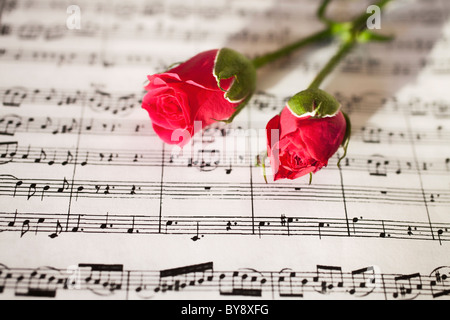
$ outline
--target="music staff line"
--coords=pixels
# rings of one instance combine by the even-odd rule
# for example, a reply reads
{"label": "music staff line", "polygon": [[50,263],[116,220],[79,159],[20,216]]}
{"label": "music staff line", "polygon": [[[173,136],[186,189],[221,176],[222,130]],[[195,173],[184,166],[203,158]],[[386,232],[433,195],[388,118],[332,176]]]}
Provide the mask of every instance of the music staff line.
{"label": "music staff line", "polygon": [[[308,2],[302,5],[303,10],[298,13],[294,14],[292,10],[296,5],[289,2],[282,2],[280,6],[272,7],[269,10],[252,5],[246,5],[237,1],[230,0],[231,5],[224,6],[220,4],[207,6],[193,6],[195,7],[186,6],[184,2],[180,1],[167,4],[163,1],[153,0],[151,1],[132,1],[125,3],[119,2],[97,3],[94,4],[88,1],[79,1],[79,5],[86,9],[87,12],[93,11],[99,13],[110,14],[117,17],[118,19],[131,16],[154,17],[161,15],[168,15],[175,18],[184,18],[194,15],[207,20],[225,16],[248,18],[280,19],[285,20],[302,18],[300,19],[314,20],[308,10],[315,10],[317,6],[313,5],[309,9]],[[67,4],[50,1],[35,1],[29,0],[25,2],[15,0],[11,0],[5,11],[9,13],[16,11],[40,10],[50,12],[58,12],[67,8]],[[426,0],[421,0],[417,2],[429,10],[427,15],[418,13],[414,10],[403,14],[403,21],[411,22],[411,18],[418,19],[427,23],[436,22],[436,17],[440,17],[444,16],[440,8],[445,8],[449,4],[444,1],[440,2],[438,7],[428,7]],[[333,17],[338,21],[348,18],[348,12],[338,12],[333,12]]]}
{"label": "music staff line", "polygon": [[[230,151],[224,152],[219,149],[206,148],[194,150],[188,155],[173,155],[171,150],[164,150],[164,156],[161,150],[140,150],[110,149],[78,148],[78,155],[79,161],[78,166],[127,166],[160,167],[163,161],[165,167],[175,167],[179,168],[194,167],[202,171],[213,171],[221,168],[228,174],[232,173],[234,168],[245,168],[256,163],[256,156],[247,152]],[[416,163],[405,157],[386,157],[380,154],[364,155],[349,154],[340,167],[345,171],[367,172],[371,176],[387,177],[388,175],[415,174],[419,171],[423,174],[432,174],[437,175],[450,173],[450,158],[434,158],[419,162],[418,169]],[[0,142],[0,166],[11,163],[30,164],[41,164],[51,166],[60,166],[75,165],[74,150],[50,147],[19,146],[18,142],[14,141]],[[334,156],[327,166],[328,170],[338,170],[337,160]]]}
{"label": "music staff line", "polygon": [[[76,179],[70,182],[66,179],[20,179],[12,175],[2,174],[0,178],[0,196],[13,197],[26,197],[28,201],[33,198],[43,201],[49,198],[55,198],[75,196],[76,201],[82,198],[91,198],[108,199],[112,198],[157,199],[161,198],[161,185],[164,192],[164,197],[176,200],[198,200],[205,199],[228,200],[278,200],[339,202],[343,201],[342,194],[342,187],[338,185],[323,185],[317,184],[308,186],[304,185],[268,185],[264,183],[232,182],[211,182],[125,181],[88,180]],[[416,188],[374,187],[367,186],[345,185],[345,202],[376,203],[414,205],[421,205],[425,203],[429,206],[447,206],[450,202],[450,192],[445,189],[426,189],[426,200],[421,189]]]}
{"label": "music staff line", "polygon": [[[139,121],[127,119],[118,120],[112,119],[87,118],[83,120],[84,123],[80,129],[79,119],[67,117],[27,117],[16,114],[8,114],[0,117],[0,136],[14,136],[18,133],[37,133],[58,135],[61,134],[117,135],[128,135],[157,137],[152,129],[149,121]],[[450,131],[441,126],[437,126],[436,129],[431,129],[413,128],[410,133],[405,129],[373,126],[369,124],[364,126],[356,126],[353,128],[352,141],[357,141],[369,144],[408,144],[413,141],[416,144],[441,144],[446,142],[450,142]],[[242,126],[238,123],[220,128],[212,127],[204,130],[203,137],[206,137],[203,142],[212,142],[216,139],[220,138],[235,137],[256,136],[259,134],[263,137],[265,136],[262,128],[259,133],[257,129],[251,129],[246,133],[246,124],[242,122]]]}
{"label": "music staff line", "polygon": [[[152,57],[144,54],[109,54],[94,52],[76,52],[52,51],[39,49],[33,50],[18,48],[12,48],[0,47],[0,61],[11,62],[27,62],[52,64],[57,66],[86,65],[97,65],[106,68],[125,65],[129,67],[135,66],[138,67],[144,65],[154,70],[163,70],[170,65],[169,58],[160,58],[156,60]],[[338,71],[344,74],[359,74],[363,75],[396,77],[409,76],[417,73],[421,71],[426,71],[435,75],[446,74],[450,73],[450,60],[442,60],[432,59],[409,62],[405,61],[387,62],[372,58],[363,60],[361,57],[350,57],[343,61],[341,66],[336,67]],[[322,62],[289,60],[289,61],[274,62],[280,69],[295,68],[303,72],[309,72],[316,73],[323,67]]]}
{"label": "music staff line", "polygon": [[[208,28],[198,29],[189,28],[183,23],[184,29],[178,25],[157,23],[147,24],[149,20],[145,18],[146,13],[151,13],[153,19],[161,14],[161,5],[151,8],[145,6],[140,15],[134,20],[143,22],[132,24],[120,24],[124,17],[113,16],[112,24],[100,23],[86,15],[82,30],[67,30],[63,24],[19,23],[8,21],[2,29],[2,37],[13,36],[26,40],[35,39],[55,40],[67,37],[85,37],[94,39],[106,37],[119,38],[173,39],[187,41],[210,40],[220,37],[225,38],[236,36],[224,30]],[[282,10],[258,10],[248,7],[232,8],[228,5],[224,10],[215,8],[215,13],[211,14],[212,7],[207,8],[208,15],[223,15],[230,11],[234,11],[234,18],[246,18],[250,16],[264,16],[263,20],[270,19],[277,20],[283,14],[284,30],[279,33],[280,37],[277,37],[277,30],[269,30],[263,38],[260,30],[253,32],[246,29],[237,32],[238,38],[246,42],[259,43],[264,40],[274,42],[282,40],[286,41],[286,36],[292,28],[288,23],[294,23],[299,17],[286,9]],[[399,24],[406,23],[410,24],[412,16],[416,24],[422,24],[426,25],[440,21],[445,22],[447,17],[441,9],[430,10],[429,5],[420,9],[419,14],[413,8],[405,13],[395,15],[395,22]],[[165,16],[175,21],[179,21],[188,16],[189,7],[181,6],[171,6]],[[302,20],[310,20],[312,15],[300,15]],[[125,12],[130,13],[128,8],[118,10],[121,14]],[[95,14],[100,13],[96,7]],[[202,8],[194,10],[201,12]],[[345,16],[344,20],[349,18]]]}
{"label": "music staff line", "polygon": [[253,219],[249,216],[165,216],[139,215],[105,213],[107,214],[72,213],[67,220],[67,214],[61,213],[16,212],[0,212],[0,232],[13,232],[20,233],[20,238],[29,235],[46,234],[51,238],[56,238],[62,233],[126,234],[155,235],[182,235],[187,236],[194,241],[198,241],[207,236],[255,236],[259,238],[269,236],[306,237],[316,237],[320,239],[327,237],[342,237],[437,241],[441,243],[450,240],[450,223],[431,223],[426,222],[372,219],[366,219],[361,216],[349,219],[325,217],[315,217],[287,216],[283,214],[277,217],[273,216],[264,217],[260,216]]}
{"label": "music staff line", "polygon": [[437,267],[428,275],[417,272],[409,274],[390,274],[381,272],[375,265],[344,272],[341,266],[317,265],[316,270],[302,271],[285,268],[279,271],[262,271],[252,268],[243,268],[226,271],[215,270],[213,262],[156,271],[148,270],[126,270],[123,265],[118,264],[114,265],[82,263],[63,269],[52,267],[28,268],[10,268],[0,263],[0,295],[10,291],[14,296],[56,298],[57,294],[72,293],[76,294],[85,291],[104,297],[121,295],[123,299],[143,299],[162,298],[169,293],[182,298],[183,293],[203,292],[215,293],[219,298],[247,297],[275,299],[297,299],[313,297],[319,295],[346,295],[356,298],[370,297],[379,299],[408,300],[424,298],[446,298],[450,294],[449,267],[445,266]]}
{"label": "music staff line", "polygon": [[[78,106],[88,106],[95,111],[104,112],[123,116],[128,114],[142,103],[141,98],[146,92],[111,92],[99,89],[85,90],[69,90],[50,88],[29,88],[18,86],[0,88],[3,107],[18,107],[25,105]],[[338,91],[333,94],[342,102],[348,113],[362,113],[385,112],[390,114],[400,112],[416,116],[425,116],[430,114],[438,118],[450,117],[450,103],[442,100],[424,101],[418,97],[412,97],[405,101],[398,101],[396,97],[385,97],[382,92],[369,92],[356,95],[345,95]],[[254,94],[253,99],[249,102],[251,107],[261,111],[276,111],[286,104],[290,97],[281,97],[263,91],[259,91]]]}
{"label": "music staff line", "polygon": [[0,30],[0,37],[7,39],[17,39],[20,41],[36,41],[55,42],[59,40],[94,40],[100,38],[106,38],[110,41],[129,39],[137,41],[149,40],[160,41],[171,41],[180,40],[188,42],[207,41],[216,41],[219,39],[241,43],[246,42],[257,43],[263,45],[275,44],[280,45],[290,42],[294,36],[292,34],[292,29],[288,26],[283,26],[279,28],[274,28],[262,31],[249,29],[239,30],[231,30],[215,29],[208,26],[197,26],[194,28],[184,25],[183,26],[165,25],[158,23],[148,23],[122,24],[117,22],[106,25],[102,25],[94,21],[90,21],[86,20],[83,24],[83,28],[71,30],[67,29],[65,24],[20,23],[20,24],[5,22]]}

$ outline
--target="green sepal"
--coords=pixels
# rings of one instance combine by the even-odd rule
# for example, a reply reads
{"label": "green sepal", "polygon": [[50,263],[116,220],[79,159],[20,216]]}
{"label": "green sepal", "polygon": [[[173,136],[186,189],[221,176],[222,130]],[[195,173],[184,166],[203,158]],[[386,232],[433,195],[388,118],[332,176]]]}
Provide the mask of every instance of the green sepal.
{"label": "green sepal", "polygon": [[351,136],[351,123],[350,119],[346,113],[342,112],[346,122],[346,130],[343,141],[341,144],[344,150],[344,152],[343,156],[339,158],[337,165],[339,168],[340,166],[340,162],[346,157],[347,153],[347,151]]}
{"label": "green sepal", "polygon": [[[264,151],[256,156],[256,160],[255,167],[262,167],[263,172],[263,176],[266,184],[268,184],[266,170],[265,162],[268,156],[267,155],[267,151]],[[261,159],[262,157],[262,161]]]}
{"label": "green sepal", "polygon": [[392,35],[382,35],[371,32],[373,31],[366,30],[361,32],[360,32],[357,37],[357,41],[361,43],[365,43],[374,41],[379,42],[383,42],[392,41],[395,37]]}
{"label": "green sepal", "polygon": [[312,183],[313,176],[311,172],[309,174],[309,185],[313,184]]}
{"label": "green sepal", "polygon": [[231,86],[228,90],[221,90],[225,91],[225,97],[231,102],[238,102],[244,100],[254,92],[256,85],[256,70],[252,62],[246,57],[240,53],[228,48],[221,48],[217,55],[213,72],[220,89],[220,81],[224,79],[235,78]]}
{"label": "green sepal", "polygon": [[311,88],[295,94],[288,102],[287,105],[296,115],[301,116],[307,114],[317,118],[321,118],[327,116],[333,116],[338,112],[340,108],[340,104],[333,96],[326,92],[320,89]]}
{"label": "green sepal", "polygon": [[266,171],[265,162],[265,158],[263,162],[262,161],[263,175],[264,179],[266,184],[268,184]]}

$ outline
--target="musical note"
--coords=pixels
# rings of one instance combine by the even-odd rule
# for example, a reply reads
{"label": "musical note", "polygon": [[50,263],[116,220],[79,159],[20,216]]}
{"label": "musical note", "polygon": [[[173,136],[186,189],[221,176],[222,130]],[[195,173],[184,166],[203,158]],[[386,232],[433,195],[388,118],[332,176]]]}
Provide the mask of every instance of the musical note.
{"label": "musical note", "polygon": [[3,96],[2,101],[3,106],[8,107],[19,107],[27,96],[27,89],[23,87],[13,87],[15,88],[8,89],[5,91]]}
{"label": "musical note", "polygon": [[364,297],[370,295],[375,289],[377,285],[377,278],[380,275],[377,275],[373,266],[355,270],[351,272],[352,278],[352,287],[349,292],[352,296],[353,295],[360,297]]}
{"label": "musical note", "polygon": [[75,199],[78,200],[79,194],[84,190],[84,186],[78,186],[76,190],[76,195]]}
{"label": "musical note", "polygon": [[293,218],[290,217],[286,218],[286,217],[283,213],[280,218],[281,220],[281,224],[283,227],[285,226],[287,230],[287,235],[290,236],[290,223],[294,222],[293,221]]}
{"label": "musical note", "polygon": [[49,117],[47,117],[44,123],[45,124],[43,124],[39,127],[43,130],[48,129],[46,128],[52,125],[52,119]]}
{"label": "musical note", "polygon": [[44,196],[45,192],[49,190],[50,188],[50,186],[49,185],[45,185],[42,189],[41,196],[41,201],[43,201]]}
{"label": "musical note", "polygon": [[106,213],[106,219],[104,224],[103,222],[100,226],[101,229],[107,229],[108,227],[111,228],[113,227],[113,224],[108,224],[109,212]]}
{"label": "musical note", "polygon": [[[122,96],[117,98],[117,103],[116,107],[112,110],[113,115],[120,113],[131,112],[132,110],[135,106],[136,102],[136,98],[135,94],[129,94],[131,95]],[[104,110],[108,111],[107,109]]]}
{"label": "musical note", "polygon": [[408,299],[412,299],[418,296],[421,292],[422,288],[422,284],[421,275],[418,273],[414,273],[414,274],[398,276],[394,278],[395,284],[395,289],[396,289],[393,293],[393,297],[395,298]]}
{"label": "musical note", "polygon": [[320,283],[316,291],[322,294],[327,294],[331,293],[334,289],[338,288],[342,288],[344,286],[344,282],[343,277],[342,268],[337,266],[330,266],[318,265],[316,273],[317,275],[313,278],[313,282]]}
{"label": "musical note", "polygon": [[450,295],[450,285],[448,280],[450,276],[449,267],[438,267],[431,272],[430,276],[433,280],[430,281],[430,285],[432,297],[434,298],[438,298],[443,296]]}
{"label": "musical note", "polygon": [[111,107],[111,94],[97,89],[94,93],[92,97],[88,99],[89,103],[89,106],[94,110],[96,110],[109,111]]}
{"label": "musical note", "polygon": [[390,234],[387,234],[386,232],[384,220],[381,221],[382,225],[382,229],[383,231],[378,235],[382,238],[390,237]]}
{"label": "musical note", "polygon": [[54,164],[55,164],[56,156],[56,149],[54,153],[53,159],[48,162],[48,165],[51,166]]}
{"label": "musical note", "polygon": [[[414,299],[419,296],[437,299],[450,294],[449,284],[448,280],[450,276],[449,267],[439,267],[434,269],[429,276],[418,273],[408,274],[391,274],[381,273],[374,265],[349,272],[343,272],[340,267],[318,266],[316,271],[297,271],[286,267],[279,272],[272,271],[260,272],[251,268],[240,269],[232,271],[215,271],[211,262],[156,271],[125,270],[121,264],[97,264],[81,263],[72,270],[69,277],[62,275],[67,271],[49,267],[33,269],[9,268],[0,263],[0,294],[7,290],[14,290],[16,294],[29,297],[38,296],[55,297],[59,289],[61,294],[70,293],[66,288],[75,288],[88,291],[100,296],[111,295],[132,290],[141,298],[151,298],[157,294],[174,293],[183,298],[183,292],[186,288],[211,295],[253,297],[291,298],[310,298],[325,294],[340,297],[350,296],[359,298],[368,296],[372,299]],[[21,286],[4,286],[8,280],[15,280]],[[124,284],[124,276],[130,280]],[[47,290],[51,291],[52,295],[47,295]]]}
{"label": "musical note", "polygon": [[165,224],[165,232],[167,235],[168,231],[168,227],[169,227],[173,225],[177,225],[177,222],[176,221],[168,220]]}
{"label": "musical note", "polygon": [[5,164],[11,162],[17,153],[18,145],[17,141],[12,141],[14,142],[0,142],[0,150],[2,150],[0,153],[0,164]]}
{"label": "musical note", "polygon": [[134,232],[139,233],[139,230],[135,230],[135,218],[133,215],[132,220],[132,224],[131,229],[130,227],[127,231],[127,233],[132,233]]}
{"label": "musical note", "polygon": [[29,200],[36,192],[36,185],[37,187],[36,183],[31,183],[28,189],[27,200]]}
{"label": "musical note", "polygon": [[81,161],[81,166],[86,166],[88,164],[89,152],[86,152],[86,157],[84,161],[82,163]]}
{"label": "musical note", "polygon": [[326,227],[324,226],[328,227],[331,226],[327,223],[326,225],[324,222],[319,222],[318,225],[318,231],[319,239],[323,238],[322,237],[322,228]]}
{"label": "musical note", "polygon": [[52,240],[53,239],[59,236],[59,235],[63,230],[63,228],[59,221],[60,220],[57,220],[55,228],[55,232],[50,234],[49,236]]}
{"label": "musical note", "polygon": [[85,231],[82,229],[80,229],[80,223],[81,215],[78,215],[77,224],[75,228],[74,226],[71,230],[72,232]]}
{"label": "musical note", "polygon": [[14,218],[13,221],[8,222],[8,227],[14,227],[15,225],[15,224],[17,217],[17,213],[18,215],[17,209],[14,214]]}
{"label": "musical note", "polygon": [[231,285],[226,285],[226,275],[222,273],[219,277],[219,291],[220,295],[237,296],[242,296],[261,297],[263,285],[267,282],[267,279],[260,273],[255,270],[251,269],[245,269],[247,270],[235,271],[233,272],[231,278]]}
{"label": "musical note", "polygon": [[440,230],[439,228],[437,232],[438,238],[440,245],[442,245],[442,242],[441,237],[444,233],[444,229],[446,233],[447,231],[448,233],[448,229],[447,228],[443,229],[441,228]]}
{"label": "musical note", "polygon": [[269,222],[261,221],[258,224],[258,234],[260,239],[261,237],[261,228],[265,226],[269,226],[270,224]]}
{"label": "musical note", "polygon": [[302,279],[297,273],[292,271],[292,269],[283,269],[278,276],[278,288],[280,297],[286,298],[284,297],[303,298],[304,296],[304,287],[309,281],[305,278]]}
{"label": "musical note", "polygon": [[191,238],[191,240],[193,240],[195,242],[199,240],[205,236],[203,235],[200,236],[199,233],[199,222],[197,222],[196,225],[196,235]]}
{"label": "musical note", "polygon": [[154,292],[178,291],[188,286],[194,286],[203,284],[205,281],[211,282],[213,279],[213,263],[211,262],[170,269],[161,270],[159,273],[159,283]]}
{"label": "musical note", "polygon": [[67,156],[65,160],[65,162],[64,160],[61,164],[64,166],[70,163],[71,161],[72,163],[73,157],[73,156],[70,151],[67,152]]}
{"label": "musical note", "polygon": [[39,228],[39,225],[45,222],[45,218],[39,218],[36,224],[35,233],[36,236]]}
{"label": "musical note", "polygon": [[22,159],[28,159],[30,152],[30,147],[32,146],[29,146],[27,150],[27,152],[22,155]]}
{"label": "musical note", "polygon": [[[56,297],[57,290],[57,286],[61,284],[63,280],[60,275],[59,272],[51,268],[44,267],[36,269],[25,275],[20,275],[16,280],[17,282],[15,288],[15,296],[25,297],[29,297],[52,298]],[[26,279],[26,285],[19,285],[19,283]]]}
{"label": "musical note", "polygon": [[88,289],[97,294],[103,296],[113,295],[117,291],[122,289],[123,273],[123,265],[115,264],[87,264],[83,263],[78,265],[78,269],[79,267],[81,273],[89,272],[88,276],[84,279]]}
{"label": "musical note", "polygon": [[220,150],[219,150],[213,149],[215,150],[198,150],[197,160],[192,163],[197,166],[202,171],[211,171],[217,168],[219,164],[220,160]]}
{"label": "musical note", "polygon": [[387,165],[389,165],[389,161],[388,160],[384,160],[383,161],[384,157],[380,155],[374,155],[367,161],[369,168],[369,174],[372,176],[379,176],[386,177],[387,175]]}
{"label": "musical note", "polygon": [[69,188],[69,183],[66,179],[65,177],[63,180],[63,181],[62,187],[58,188],[57,191],[59,193],[61,193],[65,191],[63,190],[68,190]]}
{"label": "musical note", "polygon": [[34,160],[35,163],[39,163],[47,158],[46,152],[42,149],[41,150],[41,151],[39,155],[39,157]]}
{"label": "musical note", "polygon": [[16,131],[22,124],[22,120],[20,116],[16,115],[7,115],[1,118],[0,119],[0,135],[14,136]]}
{"label": "musical note", "polygon": [[363,142],[368,143],[374,143],[378,144],[381,143],[380,134],[382,131],[382,129],[380,128],[372,128],[362,127],[361,129],[363,136]]}
{"label": "musical note", "polygon": [[30,221],[31,220],[27,219],[23,221],[21,229],[21,233],[20,238],[21,238],[29,231],[30,227]]}

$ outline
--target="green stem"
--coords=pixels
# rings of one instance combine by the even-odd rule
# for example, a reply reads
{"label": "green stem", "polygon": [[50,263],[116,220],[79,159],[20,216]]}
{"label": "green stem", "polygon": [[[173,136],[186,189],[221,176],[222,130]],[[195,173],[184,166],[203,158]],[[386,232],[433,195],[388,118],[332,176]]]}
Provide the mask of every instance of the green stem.
{"label": "green stem", "polygon": [[253,64],[255,68],[259,68],[267,64],[287,55],[295,51],[300,48],[308,45],[312,43],[331,38],[332,34],[331,30],[332,29],[328,28],[324,30],[311,35],[301,40],[288,45],[280,49],[275,51],[256,58],[252,60]]}
{"label": "green stem", "polygon": [[[352,27],[350,31],[350,38],[343,43],[338,51],[323,68],[318,74],[308,88],[313,89],[318,89],[321,84],[326,77],[333,71],[338,64],[356,45],[358,41],[357,36],[360,31],[366,27],[367,19],[372,15],[369,13],[365,13],[354,19],[351,23]],[[379,0],[376,4],[380,9],[392,0]],[[327,3],[327,1],[324,2]]]}
{"label": "green stem", "polygon": [[326,77],[327,77],[329,73],[331,73],[344,56],[356,45],[356,41],[351,40],[343,44],[339,50],[329,61],[318,74],[308,88],[313,89],[318,89],[321,84]]}
{"label": "green stem", "polygon": [[[258,69],[267,64],[277,60],[299,49],[312,43],[332,38],[334,36],[333,27],[333,23],[325,18],[325,10],[331,0],[325,0],[319,8],[318,13],[319,18],[328,25],[326,29],[313,34],[296,42],[290,44],[280,49],[256,58],[252,60],[254,66]],[[352,21],[352,28],[351,33],[354,34],[358,32],[366,26],[366,21],[372,14],[364,13]],[[380,9],[393,0],[379,0],[376,4]]]}

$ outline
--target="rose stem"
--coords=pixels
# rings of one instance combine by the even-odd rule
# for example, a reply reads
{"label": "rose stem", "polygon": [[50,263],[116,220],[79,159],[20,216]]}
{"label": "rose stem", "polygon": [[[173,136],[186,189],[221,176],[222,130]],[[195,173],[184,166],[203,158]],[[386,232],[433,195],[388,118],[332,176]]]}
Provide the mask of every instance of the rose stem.
{"label": "rose stem", "polygon": [[349,53],[354,46],[356,45],[356,41],[348,41],[342,45],[338,51],[335,56],[333,56],[315,78],[311,84],[310,83],[309,89],[317,89],[323,81],[333,70],[345,55]]}
{"label": "rose stem", "polygon": [[259,68],[269,63],[277,60],[299,49],[312,43],[327,39],[332,37],[332,32],[330,27],[324,30],[311,35],[296,42],[290,44],[280,49],[275,51],[256,58],[252,60],[253,64],[255,68]]}
{"label": "rose stem", "polygon": [[[308,89],[316,89],[320,86],[323,81],[334,69],[342,59],[344,57],[355,47],[358,42],[358,38],[357,37],[359,32],[366,27],[366,20],[372,15],[369,13],[365,13],[354,19],[351,23],[350,37],[344,41],[338,51],[329,61],[318,74],[310,85]],[[392,0],[381,0],[376,4],[380,9]]]}

